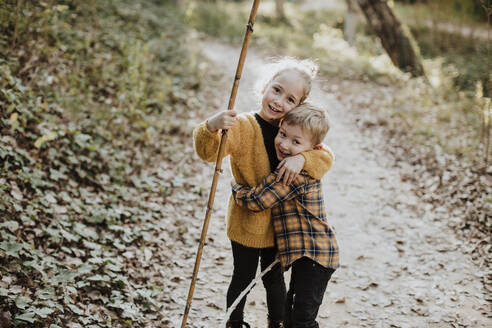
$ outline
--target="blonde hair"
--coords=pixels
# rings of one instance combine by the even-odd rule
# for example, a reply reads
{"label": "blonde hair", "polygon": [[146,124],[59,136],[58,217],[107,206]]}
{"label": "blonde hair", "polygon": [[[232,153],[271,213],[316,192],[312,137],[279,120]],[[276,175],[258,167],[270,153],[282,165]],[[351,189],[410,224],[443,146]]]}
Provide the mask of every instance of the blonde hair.
{"label": "blonde hair", "polygon": [[305,131],[309,132],[312,136],[312,140],[313,145],[321,144],[331,126],[327,112],[325,110],[310,103],[307,102],[300,105],[285,115],[281,121],[281,124],[287,123],[288,125],[299,126]]}
{"label": "blonde hair", "polygon": [[308,96],[311,90],[312,82],[316,76],[319,67],[310,59],[304,59],[302,60],[291,57],[284,57],[280,59],[267,64],[260,69],[261,73],[259,78],[256,83],[256,90],[259,96],[267,87],[267,86],[281,74],[287,71],[293,71],[298,72],[304,83],[304,96],[300,99],[299,104],[302,104]]}

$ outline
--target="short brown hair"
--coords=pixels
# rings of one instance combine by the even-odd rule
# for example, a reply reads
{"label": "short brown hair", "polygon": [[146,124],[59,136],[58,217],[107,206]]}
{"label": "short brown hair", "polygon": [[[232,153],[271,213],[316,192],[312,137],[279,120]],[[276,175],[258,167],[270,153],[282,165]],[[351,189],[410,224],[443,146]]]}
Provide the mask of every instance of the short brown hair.
{"label": "short brown hair", "polygon": [[311,133],[313,145],[321,144],[330,128],[330,124],[327,112],[323,109],[308,102],[305,102],[294,109],[285,115],[280,123],[286,123],[290,125],[299,126],[304,130]]}

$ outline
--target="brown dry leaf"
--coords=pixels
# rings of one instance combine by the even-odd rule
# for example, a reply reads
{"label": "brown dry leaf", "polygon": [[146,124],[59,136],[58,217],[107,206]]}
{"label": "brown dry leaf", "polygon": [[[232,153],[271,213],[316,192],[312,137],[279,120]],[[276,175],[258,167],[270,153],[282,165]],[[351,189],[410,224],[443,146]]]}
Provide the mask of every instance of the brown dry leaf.
{"label": "brown dry leaf", "polygon": [[223,309],[221,307],[214,303],[211,302],[207,304],[208,307],[218,310],[219,310]]}
{"label": "brown dry leaf", "polygon": [[334,302],[337,304],[345,304],[346,300],[346,299],[347,298],[343,297],[338,299]]}
{"label": "brown dry leaf", "polygon": [[10,327],[11,323],[11,316],[10,312],[1,312],[0,315],[0,328],[6,328]]}
{"label": "brown dry leaf", "polygon": [[429,316],[429,312],[428,309],[419,307],[415,308],[416,307],[412,307],[411,310],[421,316]]}

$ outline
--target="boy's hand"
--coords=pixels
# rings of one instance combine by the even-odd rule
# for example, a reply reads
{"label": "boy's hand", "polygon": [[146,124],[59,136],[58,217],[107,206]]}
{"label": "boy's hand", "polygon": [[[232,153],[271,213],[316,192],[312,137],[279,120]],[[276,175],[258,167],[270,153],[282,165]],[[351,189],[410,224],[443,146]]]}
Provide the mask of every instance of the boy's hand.
{"label": "boy's hand", "polygon": [[234,124],[236,120],[237,112],[233,110],[224,110],[226,111],[221,111],[215,114],[207,120],[207,127],[211,132],[215,132],[219,130],[220,129],[227,130],[225,129],[230,129]]}
{"label": "boy's hand", "polygon": [[283,185],[289,185],[297,176],[301,171],[304,166],[305,160],[304,156],[300,154],[286,158],[280,162],[277,168],[279,171],[277,175],[276,181],[278,182],[282,180]]}

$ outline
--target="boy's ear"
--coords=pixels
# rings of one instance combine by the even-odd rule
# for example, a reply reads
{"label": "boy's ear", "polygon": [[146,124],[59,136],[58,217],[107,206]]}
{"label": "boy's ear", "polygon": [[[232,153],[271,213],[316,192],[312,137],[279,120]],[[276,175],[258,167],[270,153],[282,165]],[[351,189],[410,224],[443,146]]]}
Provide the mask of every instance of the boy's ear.
{"label": "boy's ear", "polygon": [[323,149],[323,145],[322,144],[318,144],[313,146],[313,150],[319,150]]}

